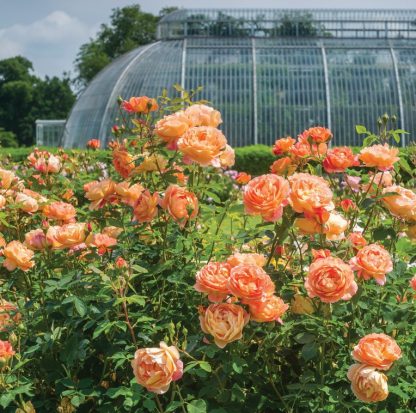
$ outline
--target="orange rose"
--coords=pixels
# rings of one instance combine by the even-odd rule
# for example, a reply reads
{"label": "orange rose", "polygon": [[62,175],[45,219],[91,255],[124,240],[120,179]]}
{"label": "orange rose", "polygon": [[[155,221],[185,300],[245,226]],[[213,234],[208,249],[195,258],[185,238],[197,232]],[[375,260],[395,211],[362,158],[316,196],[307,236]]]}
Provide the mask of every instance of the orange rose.
{"label": "orange rose", "polygon": [[344,237],[344,232],[348,227],[348,221],[343,218],[340,214],[334,212],[330,212],[329,219],[325,222],[324,227],[324,233],[326,236],[327,240],[331,240],[331,241],[343,239]]}
{"label": "orange rose", "polygon": [[415,292],[416,290],[416,276],[414,276],[410,281],[410,286]]}
{"label": "orange rose", "polygon": [[242,302],[246,304],[256,301],[264,301],[271,296],[272,296],[275,290],[275,286],[269,275],[259,266],[255,265],[242,264],[231,269],[230,276],[228,280],[228,288],[231,294],[241,299]]}
{"label": "orange rose", "polygon": [[6,328],[18,323],[21,318],[21,316],[16,305],[2,299],[0,302],[0,332],[5,331]]}
{"label": "orange rose", "polygon": [[287,200],[290,192],[289,183],[283,178],[279,176],[271,174],[266,174],[253,179],[244,187],[243,201],[246,213],[253,215],[260,215],[265,221],[272,222],[276,221],[281,218],[283,211],[283,207],[287,205]]}
{"label": "orange rose", "polygon": [[385,400],[388,396],[389,392],[388,393],[387,377],[382,373],[378,371],[373,367],[361,364],[354,364],[349,368],[347,376],[351,383],[351,387],[353,392],[358,399],[364,402],[369,403],[377,402]]}
{"label": "orange rose", "polygon": [[87,241],[85,241],[88,246],[96,247],[97,248],[97,252],[99,255],[103,255],[107,252],[111,250],[111,247],[117,244],[117,240],[116,239],[109,236],[110,235],[99,233],[101,234],[90,234],[86,240]]}
{"label": "orange rose", "polygon": [[112,156],[112,162],[115,169],[121,177],[125,179],[129,177],[131,173],[135,168],[134,158],[128,151],[124,146],[118,146],[113,149]]}
{"label": "orange rose", "polygon": [[208,106],[200,104],[196,104],[187,108],[184,112],[185,116],[189,119],[190,124],[192,127],[201,126],[205,126],[217,128],[222,122],[221,116],[220,112]]}
{"label": "orange rose", "polygon": [[[333,194],[326,180],[320,177],[304,173],[296,173],[288,178],[290,184],[291,192],[289,198],[289,203],[296,212],[309,214],[308,218],[314,217],[317,215],[321,215],[322,210],[328,212],[335,208],[332,201]],[[328,213],[327,220],[329,217]]]}
{"label": "orange rose", "polygon": [[43,230],[41,229],[37,229],[29,232],[25,234],[25,241],[24,243],[29,249],[34,250],[43,250],[48,247],[49,247],[49,243]]}
{"label": "orange rose", "polygon": [[273,295],[265,301],[254,302],[249,304],[251,320],[259,322],[268,322],[277,321],[282,324],[281,318],[286,311],[290,307],[279,297]]}
{"label": "orange rose", "polygon": [[412,191],[403,187],[397,185],[393,185],[388,187],[383,190],[383,194],[390,193],[395,193],[398,195],[388,195],[382,199],[383,203],[389,210],[393,215],[403,219],[410,222],[416,222],[416,194]]}
{"label": "orange rose", "polygon": [[185,226],[188,220],[196,217],[198,213],[198,200],[194,194],[186,189],[172,183],[167,189],[163,198],[160,202],[160,206],[169,213],[170,216],[183,227]]}
{"label": "orange rose", "polygon": [[353,352],[351,353],[354,360],[381,370],[389,370],[394,361],[398,360],[401,356],[401,350],[394,339],[385,334],[381,334],[373,333],[374,334],[369,334],[360,339],[359,343],[354,348]]}
{"label": "orange rose", "polygon": [[201,126],[199,127],[191,127],[178,141],[178,149],[183,153],[185,161],[192,161],[204,166],[209,166],[221,153],[226,148],[227,140],[220,130],[212,127]]}
{"label": "orange rose", "polygon": [[146,222],[150,222],[157,216],[158,212],[159,196],[156,191],[152,196],[149,190],[145,190],[140,196],[136,202],[134,206],[134,211],[133,209],[134,216],[137,221],[142,223]]}
{"label": "orange rose", "polygon": [[61,226],[55,226],[49,227],[46,235],[48,242],[52,245],[52,249],[59,249],[72,248],[77,246],[83,243],[86,236],[85,232],[86,228],[86,223],[72,223]]}
{"label": "orange rose", "polygon": [[190,126],[190,121],[183,111],[180,111],[173,114],[166,116],[157,122],[155,126],[155,133],[167,143],[169,149],[176,150],[177,146],[177,142],[180,137],[183,136]]}
{"label": "orange rose", "polygon": [[272,150],[275,155],[281,155],[281,154],[289,152],[293,146],[295,144],[296,140],[290,137],[286,137],[286,138],[277,139],[274,145]]}
{"label": "orange rose", "polygon": [[296,218],[294,222],[294,227],[298,229],[302,234],[307,235],[312,235],[319,234],[323,233],[324,230],[323,225],[318,222],[314,219],[310,218]]}
{"label": "orange rose", "polygon": [[99,139],[90,139],[89,141],[88,139],[87,145],[86,143],[87,148],[95,150],[99,149],[101,145],[101,143]]}
{"label": "orange rose", "polygon": [[244,185],[248,183],[251,179],[251,175],[248,174],[244,172],[240,172],[235,179],[236,183],[241,184],[239,185]]}
{"label": "orange rose", "polygon": [[310,138],[313,142],[318,143],[324,143],[331,139],[333,135],[332,136],[332,132],[328,129],[323,127],[313,127],[306,130],[302,133],[302,136],[306,138]]}
{"label": "orange rose", "polygon": [[103,207],[105,204],[113,202],[117,199],[115,192],[115,183],[109,179],[100,181],[94,181],[84,185],[84,189],[86,193],[85,197],[92,202],[91,203],[89,209],[91,210],[95,210]]}
{"label": "orange rose", "polygon": [[310,265],[308,274],[305,283],[305,287],[310,298],[318,297],[322,302],[329,303],[334,303],[340,300],[349,300],[357,291],[358,287],[354,279],[354,273],[348,264],[344,263],[341,259],[333,257],[327,257],[315,261]]}
{"label": "orange rose", "polygon": [[143,186],[139,183],[134,184],[130,186],[130,182],[124,181],[115,185],[115,191],[121,198],[122,202],[132,207],[133,207],[144,190]]}
{"label": "orange rose", "polygon": [[355,249],[359,249],[367,245],[367,242],[360,232],[353,232],[349,234],[348,239],[348,240],[352,245]]}
{"label": "orange rose", "polygon": [[195,290],[199,292],[208,294],[208,299],[213,302],[222,302],[229,292],[227,283],[230,276],[231,267],[229,264],[220,262],[210,262],[203,267],[196,275],[196,282],[194,286]]}
{"label": "orange rose", "polygon": [[183,364],[180,358],[179,352],[175,346],[168,346],[162,341],[159,348],[142,348],[137,350],[131,363],[137,383],[144,387],[149,391],[158,394],[162,394],[167,392],[171,382],[179,380],[183,374]]}
{"label": "orange rose", "polygon": [[291,158],[287,157],[283,157],[273,162],[273,163],[270,168],[271,173],[282,176],[289,175],[291,175],[296,169],[296,165],[292,163],[292,162]]}
{"label": "orange rose", "polygon": [[138,97],[132,97],[127,101],[122,102],[121,106],[126,112],[131,113],[148,113],[152,111],[158,111],[158,105],[155,99],[144,96]]}
{"label": "orange rose", "polygon": [[37,211],[39,207],[37,200],[23,193],[19,192],[16,196],[15,201],[16,205],[17,203],[19,207],[22,211],[29,213],[33,213]]}
{"label": "orange rose", "polygon": [[34,253],[19,241],[12,241],[6,245],[3,251],[3,254],[6,258],[3,263],[3,266],[10,271],[12,271],[17,268],[21,269],[23,271],[27,271],[35,265],[33,261],[31,261],[34,255]]}
{"label": "orange rose", "polygon": [[256,266],[263,267],[266,263],[266,258],[264,255],[255,253],[235,253],[231,256],[227,259],[227,263],[233,268],[239,265],[258,265]]}
{"label": "orange rose", "polygon": [[358,157],[363,162],[365,166],[370,167],[374,167],[381,171],[386,171],[392,169],[395,162],[399,160],[398,154],[399,150],[395,147],[390,148],[387,143],[383,145],[379,144],[361,149],[360,153]]}
{"label": "orange rose", "polygon": [[0,364],[5,364],[8,360],[14,356],[15,352],[12,347],[11,343],[8,341],[4,341],[0,340]]}
{"label": "orange rose", "polygon": [[353,200],[349,199],[343,199],[340,203],[340,205],[343,211],[346,213],[357,209],[357,206]]}
{"label": "orange rose", "polygon": [[357,271],[358,276],[368,280],[373,277],[379,285],[384,285],[386,281],[386,274],[393,270],[393,264],[389,253],[383,246],[376,244],[371,244],[364,247],[356,253],[358,254],[350,260],[350,264],[355,271]]}
{"label": "orange rose", "polygon": [[228,344],[234,341],[242,338],[242,333],[244,326],[248,323],[250,316],[241,306],[227,303],[220,303],[218,304],[212,304],[207,308],[200,308],[200,322],[202,331],[207,334],[211,334],[214,338],[215,343],[218,347],[223,348]]}
{"label": "orange rose", "polygon": [[327,173],[337,173],[344,172],[348,168],[359,165],[359,163],[356,159],[352,151],[349,147],[337,147],[327,151],[326,157],[323,161],[322,165]]}
{"label": "orange rose", "polygon": [[43,208],[43,213],[47,218],[68,223],[74,221],[76,213],[75,208],[71,204],[60,201],[57,201],[47,205]]}

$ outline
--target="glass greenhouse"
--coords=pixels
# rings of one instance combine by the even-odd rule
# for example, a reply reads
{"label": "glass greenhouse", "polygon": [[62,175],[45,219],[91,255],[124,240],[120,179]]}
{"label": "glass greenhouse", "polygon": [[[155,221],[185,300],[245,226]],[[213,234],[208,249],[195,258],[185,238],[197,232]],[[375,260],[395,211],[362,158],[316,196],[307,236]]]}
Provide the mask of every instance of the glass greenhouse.
{"label": "glass greenhouse", "polygon": [[278,136],[294,135],[313,125],[322,125],[332,128],[337,145],[356,145],[361,139],[355,132],[355,124],[362,124],[374,129],[377,117],[384,113],[397,115],[399,127],[412,133],[406,137],[407,143],[416,133],[416,10],[215,10],[177,10],[165,17],[159,22],[157,42],[136,49],[120,57],[98,74],[82,94],[74,106],[66,125],[63,144],[67,147],[83,147],[90,138],[99,138],[104,144],[110,139],[112,126],[118,114],[116,98],[144,95],[155,97],[176,83],[188,90],[203,86],[201,96],[222,112],[224,122],[222,127],[231,145],[238,146],[259,143],[271,145]]}

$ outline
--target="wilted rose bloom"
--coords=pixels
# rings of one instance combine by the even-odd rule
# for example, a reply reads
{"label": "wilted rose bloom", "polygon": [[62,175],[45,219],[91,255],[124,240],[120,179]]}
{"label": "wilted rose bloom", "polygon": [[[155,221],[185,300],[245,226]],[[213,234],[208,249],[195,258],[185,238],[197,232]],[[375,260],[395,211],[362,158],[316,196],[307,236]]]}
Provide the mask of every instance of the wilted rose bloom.
{"label": "wilted rose bloom", "polygon": [[330,250],[326,249],[322,249],[318,250],[312,249],[311,254],[312,252],[313,260],[314,261],[315,261],[319,259],[326,258],[331,256]]}
{"label": "wilted rose bloom", "polygon": [[189,120],[191,127],[201,126],[205,126],[217,128],[222,122],[221,116],[220,112],[209,106],[201,104],[196,104],[187,108],[184,113]]}
{"label": "wilted rose bloom", "polygon": [[353,392],[358,399],[364,402],[369,403],[378,402],[386,399],[389,393],[388,391],[387,378],[384,374],[378,371],[373,367],[362,364],[354,364],[349,368],[347,376],[351,383],[351,387]]}
{"label": "wilted rose bloom", "polygon": [[180,137],[189,129],[190,125],[190,121],[183,111],[180,111],[173,114],[166,116],[157,122],[154,130],[156,134],[165,141],[169,149],[176,150],[177,146],[177,142]]}
{"label": "wilted rose bloom", "polygon": [[11,241],[4,247],[3,254],[6,258],[3,263],[3,266],[10,271],[12,271],[17,268],[21,269],[23,271],[27,271],[35,265],[33,261],[31,261],[34,255],[33,251],[29,249],[19,241]]}
{"label": "wilted rose bloom", "polygon": [[401,186],[397,185],[393,185],[383,189],[383,194],[392,193],[397,193],[397,195],[389,195],[383,198],[382,199],[383,203],[389,210],[393,215],[403,219],[410,222],[416,222],[416,194],[412,191]]}
{"label": "wilted rose bloom", "polygon": [[323,161],[322,165],[327,173],[340,173],[353,166],[358,166],[359,164],[351,149],[348,147],[336,147],[327,151],[326,157]]}
{"label": "wilted rose bloom", "polygon": [[208,294],[208,299],[213,302],[222,302],[229,292],[227,283],[230,276],[231,267],[229,264],[221,262],[210,262],[203,267],[196,275],[196,282],[194,286],[195,290],[199,292]]}
{"label": "wilted rose bloom", "polygon": [[114,226],[107,226],[109,227],[105,227],[102,231],[101,230],[102,234],[105,234],[113,238],[117,239],[119,235],[123,232],[123,228],[118,227]]}
{"label": "wilted rose bloom", "polygon": [[308,274],[304,284],[310,298],[318,297],[322,302],[329,303],[334,303],[340,300],[349,300],[357,291],[358,287],[354,279],[354,273],[348,264],[344,263],[341,259],[333,257],[327,257],[315,261],[310,265]]}
{"label": "wilted rose bloom", "polygon": [[362,233],[358,232],[353,232],[348,235],[348,240],[352,245],[355,249],[359,249],[367,245],[367,242],[363,236]]}
{"label": "wilted rose bloom", "polygon": [[401,356],[401,350],[394,339],[385,334],[380,334],[375,333],[364,336],[354,348],[353,352],[351,354],[355,361],[383,370],[389,370],[394,361],[398,360]]}
{"label": "wilted rose bloom", "polygon": [[61,226],[55,226],[49,227],[46,235],[48,242],[50,242],[52,246],[52,249],[60,249],[71,248],[75,247],[84,242],[86,236],[85,232],[86,228],[86,223],[72,223]]}
{"label": "wilted rose bloom", "polygon": [[389,253],[383,246],[376,244],[372,244],[365,246],[357,252],[357,255],[350,260],[350,264],[355,271],[357,271],[357,275],[367,280],[374,278],[379,285],[384,285],[386,281],[386,274],[393,270],[393,264]]}
{"label": "wilted rose bloom", "polygon": [[354,192],[358,192],[361,190],[360,185],[361,178],[356,176],[354,176],[346,175],[344,178],[344,185],[349,188]]}
{"label": "wilted rose bloom", "polygon": [[129,206],[133,207],[144,190],[143,186],[139,183],[134,184],[130,186],[130,182],[124,181],[115,185],[115,192],[121,197],[121,201]]}
{"label": "wilted rose bloom", "polygon": [[321,224],[314,219],[312,218],[304,218],[300,217],[302,218],[296,218],[293,225],[296,228],[303,234],[307,235],[311,235],[320,234],[324,232],[324,229],[323,224]]}
{"label": "wilted rose bloom", "polygon": [[135,167],[135,163],[133,157],[124,146],[118,146],[112,150],[112,162],[115,169],[120,175],[124,179],[128,178]]}
{"label": "wilted rose bloom", "polygon": [[324,127],[313,127],[304,131],[302,134],[303,137],[310,138],[313,142],[318,143],[324,143],[331,139],[333,135],[332,136],[332,132],[328,129]]}
{"label": "wilted rose bloom", "polygon": [[416,290],[416,276],[414,276],[410,281],[410,286],[415,292]]}
{"label": "wilted rose bloom", "polygon": [[198,213],[198,200],[195,195],[195,194],[177,185],[172,184],[167,189],[163,198],[160,202],[160,206],[169,213],[169,215],[183,227],[185,226],[188,220],[196,217]]}
{"label": "wilted rose bloom", "polygon": [[61,201],[57,201],[47,205],[43,209],[43,215],[50,219],[61,221],[65,223],[73,222],[76,214],[76,210],[73,205]]}
{"label": "wilted rose bloom", "polygon": [[15,203],[18,204],[19,208],[25,212],[29,213],[33,213],[37,211],[39,207],[37,202],[36,199],[32,198],[32,197],[20,192],[16,194]]}
{"label": "wilted rose bloom", "polygon": [[133,209],[134,216],[137,221],[142,223],[146,222],[150,222],[157,216],[158,212],[158,205],[160,200],[157,191],[152,195],[149,190],[145,190],[140,196],[137,200],[134,206],[134,211]]}
{"label": "wilted rose bloom", "polygon": [[357,209],[357,206],[353,200],[349,199],[343,199],[340,203],[340,205],[343,211],[346,213]]}
{"label": "wilted rose bloom", "polygon": [[5,364],[8,360],[14,356],[15,352],[12,347],[11,343],[8,341],[4,341],[0,340],[0,364]]}
{"label": "wilted rose bloom", "polygon": [[248,183],[251,179],[251,175],[248,174],[244,172],[239,172],[235,179],[236,183],[241,184],[239,185],[244,185]]}
{"label": "wilted rose bloom", "polygon": [[332,241],[339,240],[344,238],[344,232],[348,227],[348,221],[339,214],[335,212],[330,212],[329,219],[325,222],[324,227],[324,233],[327,239]]}
{"label": "wilted rose bloom", "polygon": [[213,163],[213,166],[217,166],[217,163],[219,163],[219,166],[223,168],[227,168],[232,167],[235,163],[235,152],[233,148],[227,144],[224,149],[220,154],[218,158],[219,159],[214,159]]}
{"label": "wilted rose bloom", "polygon": [[115,183],[109,179],[99,181],[94,181],[84,185],[84,189],[86,192],[85,197],[92,202],[91,203],[89,209],[94,210],[101,208],[108,203],[114,202],[117,198],[115,192]]}
{"label": "wilted rose bloom", "polygon": [[6,170],[4,169],[0,169],[0,185],[1,189],[7,190],[8,189],[18,181],[18,179],[15,174],[11,171]]}
{"label": "wilted rose bloom", "polygon": [[266,174],[253,179],[244,187],[243,201],[246,212],[251,215],[260,215],[265,221],[272,222],[276,221],[281,218],[283,211],[283,207],[287,205],[290,190],[288,181],[279,176],[271,174]]}
{"label": "wilted rose bloom", "polygon": [[137,350],[131,363],[137,383],[141,385],[151,392],[158,394],[162,394],[167,392],[171,382],[179,380],[183,374],[183,364],[180,358],[179,352],[175,346],[168,346],[162,341],[159,348],[142,348]]}
{"label": "wilted rose bloom", "polygon": [[247,304],[256,301],[264,301],[274,294],[275,286],[269,275],[259,266],[255,265],[242,264],[232,268],[228,280],[228,288],[231,294],[241,299],[242,303]]}
{"label": "wilted rose bloom", "polygon": [[258,265],[256,266],[263,267],[266,263],[266,258],[264,255],[256,253],[234,253],[234,254],[229,257],[228,256],[227,262],[232,268],[237,266],[240,265]]}
{"label": "wilted rose bloom", "polygon": [[271,173],[282,176],[289,175],[291,175],[296,169],[296,165],[292,163],[292,161],[290,157],[283,157],[273,162],[273,163],[270,168]]}
{"label": "wilted rose bloom", "polygon": [[98,139],[90,139],[87,143],[87,148],[95,150],[100,148],[101,144],[100,140]]}
{"label": "wilted rose bloom", "polygon": [[138,97],[132,97],[127,101],[122,102],[121,106],[126,112],[131,113],[147,113],[158,110],[158,105],[155,99],[144,96]]}
{"label": "wilted rose bloom", "polygon": [[[309,218],[314,218],[318,215],[321,216],[321,210],[330,211],[335,208],[332,200],[333,194],[327,181],[321,177],[312,175],[305,173],[296,173],[288,178],[290,184],[291,192],[289,198],[289,203],[296,212],[309,214]],[[329,217],[329,213],[326,218],[327,220]]]}
{"label": "wilted rose bloom", "polygon": [[393,168],[395,162],[399,161],[399,157],[397,156],[399,152],[398,148],[390,147],[387,143],[383,145],[379,144],[361,149],[359,156],[359,159],[363,162],[365,166],[370,167],[374,167],[381,171],[385,171],[389,170]]}
{"label": "wilted rose bloom", "polygon": [[159,154],[152,154],[152,155],[145,153],[144,158],[140,160],[140,164],[134,168],[134,173],[139,173],[152,172],[159,171],[157,172],[163,171],[166,167],[168,163],[167,159],[163,156]]}
{"label": "wilted rose bloom", "polygon": [[85,241],[87,245],[92,246],[97,248],[97,252],[100,256],[104,254],[117,244],[117,239],[113,238],[106,234],[98,233],[100,234],[90,234],[86,241]]}
{"label": "wilted rose bloom", "polygon": [[200,308],[200,322],[202,331],[213,336],[215,343],[218,347],[223,348],[228,344],[242,338],[242,333],[244,326],[248,323],[250,316],[241,306],[227,303],[221,303],[217,304],[212,304],[207,308]]}
{"label": "wilted rose bloom", "polygon": [[251,320],[259,322],[268,322],[277,321],[282,324],[281,316],[282,317],[289,307],[280,297],[273,295],[263,302],[262,301],[254,302],[249,304],[250,314]]}
{"label": "wilted rose bloom", "polygon": [[295,294],[292,299],[290,306],[291,310],[292,313],[297,314],[313,314],[315,310],[312,300],[308,297],[306,297],[300,294]]}
{"label": "wilted rose bloom", "polygon": [[286,137],[286,138],[277,139],[272,149],[273,153],[276,155],[281,155],[281,154],[289,152],[293,146],[295,144],[296,140],[290,137]]}
{"label": "wilted rose bloom", "polygon": [[412,240],[416,240],[416,225],[411,225],[413,226],[409,226],[406,230],[406,233],[408,237]]}
{"label": "wilted rose bloom", "polygon": [[29,232],[25,234],[25,245],[32,250],[43,250],[48,247],[49,247],[50,243],[49,243],[43,230],[41,229],[37,229],[35,230],[29,231]]}
{"label": "wilted rose bloom", "polygon": [[12,326],[10,325],[16,324],[20,321],[21,317],[17,306],[14,304],[2,299],[0,302],[0,332],[5,331],[6,328]]}

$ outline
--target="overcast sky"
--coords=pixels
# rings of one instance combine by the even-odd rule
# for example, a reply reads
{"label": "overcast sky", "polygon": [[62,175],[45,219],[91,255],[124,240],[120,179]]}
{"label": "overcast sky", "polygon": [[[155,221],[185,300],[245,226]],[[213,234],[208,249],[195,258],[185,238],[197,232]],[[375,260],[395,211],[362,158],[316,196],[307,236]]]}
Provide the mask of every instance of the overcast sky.
{"label": "overcast sky", "polygon": [[[30,59],[34,63],[35,72],[39,75],[59,76],[65,71],[73,71],[73,62],[80,46],[96,33],[101,23],[108,22],[111,9],[137,3],[131,0],[0,0],[0,59],[14,56],[20,54]],[[279,8],[390,8],[416,8],[416,0],[351,0],[347,2],[334,0],[292,0],[288,1],[276,0],[212,0],[208,1],[188,0],[143,0],[138,2],[145,11],[156,13],[165,6],[171,6],[199,8],[207,7],[230,8],[236,7]]]}

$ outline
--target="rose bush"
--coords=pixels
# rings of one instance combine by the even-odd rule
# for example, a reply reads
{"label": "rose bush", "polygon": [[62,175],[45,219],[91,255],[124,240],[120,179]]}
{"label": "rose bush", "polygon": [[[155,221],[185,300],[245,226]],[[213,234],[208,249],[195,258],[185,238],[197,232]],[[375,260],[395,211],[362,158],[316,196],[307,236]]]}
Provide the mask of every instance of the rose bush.
{"label": "rose bush", "polygon": [[274,158],[269,173],[257,177],[231,170],[235,154],[220,129],[221,113],[202,102],[193,102],[194,92],[182,91],[182,98],[129,97],[120,101],[119,124],[114,126],[107,159],[100,161],[93,155],[101,144],[92,138],[84,152],[34,150],[25,162],[2,164],[0,203],[0,410],[6,412],[183,412],[187,413],[290,412],[414,412],[416,408],[416,358],[414,349],[416,337],[415,219],[416,199],[412,186],[415,176],[411,165],[400,157],[391,142],[402,134],[385,115],[378,122],[379,130],[373,134],[361,126],[356,131],[366,135],[364,146],[356,156],[348,147],[336,148],[337,140],[330,130],[318,126],[303,131],[297,138],[283,137],[269,151]]}

